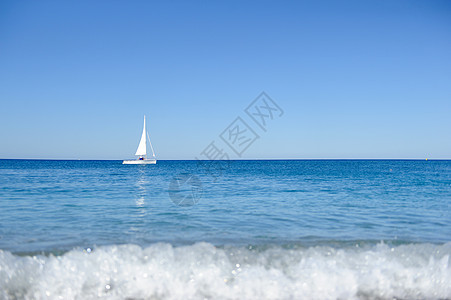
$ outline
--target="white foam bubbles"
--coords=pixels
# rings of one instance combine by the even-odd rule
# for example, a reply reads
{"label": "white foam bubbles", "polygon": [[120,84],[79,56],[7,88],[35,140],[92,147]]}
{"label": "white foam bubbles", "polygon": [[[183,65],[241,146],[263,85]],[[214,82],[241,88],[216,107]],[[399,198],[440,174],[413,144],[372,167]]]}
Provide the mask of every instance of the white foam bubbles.
{"label": "white foam bubbles", "polygon": [[416,244],[391,247],[384,244],[363,248],[358,247],[336,248],[322,246],[290,249],[274,246],[258,250],[241,247],[216,247],[207,243],[199,243],[190,246],[174,247],[169,244],[155,244],[146,248],[133,245],[109,246],[86,250],[73,250],[61,256],[17,256],[5,251],[0,251],[0,299],[7,299],[205,299],[286,299],[309,298],[322,299],[397,298],[416,299],[420,298],[437,299],[451,298],[451,268],[450,263],[451,243],[442,245]]}

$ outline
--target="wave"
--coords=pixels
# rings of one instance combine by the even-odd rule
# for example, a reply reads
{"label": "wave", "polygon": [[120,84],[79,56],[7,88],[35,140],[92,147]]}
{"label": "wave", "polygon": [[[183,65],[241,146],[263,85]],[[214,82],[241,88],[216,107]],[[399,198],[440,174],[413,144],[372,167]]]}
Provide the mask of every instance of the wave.
{"label": "wave", "polygon": [[245,247],[229,246],[219,247],[206,243],[175,247],[170,244],[160,243],[144,248],[133,244],[104,246],[93,249],[76,249],[59,256],[51,255],[37,255],[21,256],[0,250],[0,299],[179,299],[350,299],[420,299],[451,299],[451,268],[450,263],[451,243],[438,245],[428,244],[415,244],[392,246],[382,243],[370,246],[337,248],[326,246],[298,247],[271,246],[261,247]]}

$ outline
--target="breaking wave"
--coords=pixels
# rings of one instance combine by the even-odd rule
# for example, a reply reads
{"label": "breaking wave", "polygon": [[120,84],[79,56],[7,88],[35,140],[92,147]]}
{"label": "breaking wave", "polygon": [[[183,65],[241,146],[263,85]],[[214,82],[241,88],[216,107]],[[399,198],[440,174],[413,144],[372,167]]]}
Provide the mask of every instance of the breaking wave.
{"label": "breaking wave", "polygon": [[409,299],[451,299],[451,268],[450,263],[451,243],[441,245],[425,244],[415,244],[392,246],[383,243],[363,247],[353,246],[339,248],[326,246],[304,247],[264,246],[254,247],[242,247],[232,246],[216,247],[208,243],[198,243],[193,245],[175,247],[169,244],[155,244],[145,248],[131,244],[123,245],[104,246],[93,249],[76,249],[59,256],[49,255],[19,256],[0,249],[0,299],[203,299],[345,299],[390,299],[394,298]]}

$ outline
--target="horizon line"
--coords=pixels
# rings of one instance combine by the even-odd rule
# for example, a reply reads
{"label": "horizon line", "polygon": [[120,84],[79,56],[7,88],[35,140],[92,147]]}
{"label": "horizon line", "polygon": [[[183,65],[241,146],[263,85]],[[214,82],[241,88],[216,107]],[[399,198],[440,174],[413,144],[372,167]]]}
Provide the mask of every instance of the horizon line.
{"label": "horizon line", "polygon": [[[220,159],[215,160],[201,159],[157,159],[157,161],[255,161],[265,161],[263,160],[272,161],[298,160],[416,160],[420,161],[439,160],[451,160],[451,158],[239,158],[237,159],[222,160]],[[123,159],[92,159],[56,158],[0,158],[0,160],[30,160],[53,161],[123,161]]]}

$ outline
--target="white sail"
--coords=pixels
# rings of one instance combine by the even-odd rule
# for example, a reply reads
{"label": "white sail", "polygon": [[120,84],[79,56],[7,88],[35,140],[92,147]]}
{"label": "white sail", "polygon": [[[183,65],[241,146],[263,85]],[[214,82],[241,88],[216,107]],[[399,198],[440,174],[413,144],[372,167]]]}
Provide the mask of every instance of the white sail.
{"label": "white sail", "polygon": [[146,144],[147,144],[146,139],[147,134],[146,133],[146,120],[144,115],[144,123],[142,135],[139,145],[135,154],[136,155],[140,156],[144,156],[147,155],[147,151]]}
{"label": "white sail", "polygon": [[[139,158],[132,160],[125,160],[124,159],[123,164],[132,165],[139,165],[156,164],[157,161],[155,155],[154,150],[150,141],[150,139],[146,129],[146,119],[144,115],[144,121],[143,130],[140,142],[137,150],[135,154],[135,155],[139,156]],[[148,159],[147,156],[147,140],[148,140],[151,148],[152,154],[152,158]]]}

